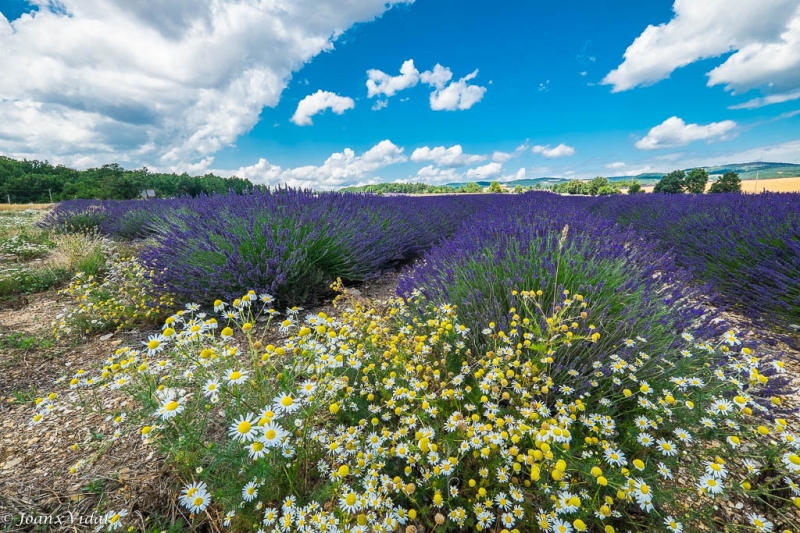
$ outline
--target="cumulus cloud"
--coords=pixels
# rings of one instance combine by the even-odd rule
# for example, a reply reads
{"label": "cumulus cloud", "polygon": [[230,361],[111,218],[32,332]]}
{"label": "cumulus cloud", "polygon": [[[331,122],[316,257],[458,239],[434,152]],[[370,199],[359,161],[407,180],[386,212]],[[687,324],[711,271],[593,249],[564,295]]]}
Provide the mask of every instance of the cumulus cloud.
{"label": "cumulus cloud", "polygon": [[354,0],[341,4],[299,0],[289,3],[219,0],[212,2],[143,0],[135,2],[119,0],[37,0],[40,10],[10,22],[0,14],[0,104],[0,152],[16,157],[33,157],[82,166],[112,161],[161,167],[196,163],[233,142],[257,123],[262,108],[275,105],[292,74],[318,53],[332,49],[334,40],[355,23],[374,19],[394,4],[414,0]]}
{"label": "cumulus cloud", "polygon": [[782,103],[793,100],[800,99],[800,90],[796,90],[791,92],[768,95],[768,96],[757,98],[752,99],[740,104],[729,106],[728,109],[736,110],[737,109],[751,109],[763,107],[769,105]]}
{"label": "cumulus cloud", "polygon": [[459,182],[463,180],[464,174],[458,171],[454,168],[443,168],[432,165],[428,165],[418,170],[413,180],[413,181],[436,185]]}
{"label": "cumulus cloud", "polygon": [[773,89],[794,89],[800,86],[800,8],[796,0],[705,0],[701,2],[690,0],[675,0],[673,7],[674,17],[667,23],[656,26],[649,25],[626,50],[623,62],[603,79],[602,83],[612,85],[614,92],[627,90],[637,86],[652,84],[669,76],[674,70],[702,59],[717,57],[730,52],[734,52],[721,64],[708,73],[708,85],[725,84],[727,89],[742,91],[767,84]]}
{"label": "cumulus cloud", "polygon": [[396,76],[392,76],[376,69],[371,69],[367,71],[368,79],[366,83],[368,90],[368,97],[381,96],[391,97],[398,92],[415,86],[419,80],[419,71],[415,68],[413,59],[409,59],[403,63],[400,69],[400,75]]}
{"label": "cumulus cloud", "polygon": [[[399,75],[393,76],[376,69],[367,70],[367,86],[369,98],[383,96],[387,98],[393,96],[398,92],[415,86],[421,82],[435,89],[430,95],[430,105],[432,110],[467,110],[483,98],[487,88],[467,83],[478,75],[478,69],[456,81],[452,81],[453,75],[450,69],[437,63],[433,69],[420,73],[415,66],[413,60],[409,59],[402,64]],[[380,100],[373,106],[373,110],[378,110],[388,105],[386,100]]]}
{"label": "cumulus cloud", "polygon": [[446,82],[452,78],[452,74],[449,69],[437,64],[432,72],[426,72],[421,75],[422,81],[436,88],[430,95],[430,108],[435,111],[444,110],[448,111],[469,109],[482,99],[487,89],[483,87],[466,83],[478,76],[478,69],[458,80],[445,85]]}
{"label": "cumulus cloud", "polygon": [[541,154],[546,157],[551,158],[556,158],[575,155],[576,151],[575,148],[562,143],[552,149],[549,145],[535,145],[532,149],[532,153],[537,154]]}
{"label": "cumulus cloud", "polygon": [[313,124],[311,117],[330,108],[334,113],[341,115],[346,111],[355,107],[355,103],[353,99],[348,97],[343,97],[331,92],[319,90],[317,92],[306,96],[300,101],[294,114],[290,120],[298,126],[304,126]]}
{"label": "cumulus cloud", "polygon": [[455,145],[449,148],[442,146],[431,148],[426,146],[415,149],[410,158],[414,162],[421,162],[432,161],[437,167],[455,167],[471,165],[485,160],[486,156],[480,155],[464,154],[461,145]]}
{"label": "cumulus cloud", "polygon": [[341,152],[334,153],[320,166],[309,165],[285,169],[273,164],[262,158],[254,165],[239,168],[234,174],[240,177],[245,177],[258,184],[275,185],[286,184],[295,187],[322,189],[332,189],[364,183],[368,180],[374,182],[380,179],[372,173],[382,168],[393,164],[405,162],[407,158],[403,153],[404,149],[387,140],[383,140],[359,156],[351,148],[346,148]]}
{"label": "cumulus cloud", "polygon": [[648,150],[683,146],[695,141],[717,139],[725,140],[731,137],[737,123],[731,120],[711,123],[707,125],[687,124],[679,117],[673,116],[666,120],[661,124],[652,128],[646,136],[635,143],[636,147],[641,150]]}
{"label": "cumulus cloud", "polygon": [[483,180],[496,177],[502,174],[502,164],[497,162],[492,162],[485,165],[477,167],[473,169],[469,169],[466,174],[467,177],[473,179]]}
{"label": "cumulus cloud", "polygon": [[613,162],[605,165],[606,168],[611,169],[618,169],[626,167],[626,163],[619,161],[617,162]]}
{"label": "cumulus cloud", "polygon": [[528,145],[527,141],[519,146],[512,152],[495,151],[492,155],[492,161],[504,163],[523,154],[527,150],[529,145]]}

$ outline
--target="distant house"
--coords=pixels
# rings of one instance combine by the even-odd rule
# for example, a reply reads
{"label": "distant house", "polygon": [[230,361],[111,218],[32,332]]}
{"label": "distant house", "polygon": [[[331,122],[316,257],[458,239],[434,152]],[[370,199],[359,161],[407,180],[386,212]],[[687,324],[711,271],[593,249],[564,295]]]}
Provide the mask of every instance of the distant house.
{"label": "distant house", "polygon": [[145,189],[140,192],[139,198],[142,199],[148,200],[149,199],[154,199],[156,198],[156,194],[154,190],[152,189]]}

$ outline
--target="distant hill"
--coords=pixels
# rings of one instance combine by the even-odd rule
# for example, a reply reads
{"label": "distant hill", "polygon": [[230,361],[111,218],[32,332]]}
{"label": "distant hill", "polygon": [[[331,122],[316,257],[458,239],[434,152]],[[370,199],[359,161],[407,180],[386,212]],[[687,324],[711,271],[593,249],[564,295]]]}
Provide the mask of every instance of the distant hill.
{"label": "distant hill", "polygon": [[[800,164],[765,162],[754,162],[742,164],[733,164],[720,166],[704,167],[712,178],[719,176],[729,171],[737,172],[742,180],[755,180],[758,173],[758,179],[764,179],[800,176]],[[518,185],[524,187],[532,187],[538,184],[543,188],[570,181],[569,179],[549,177],[541,177],[539,178],[530,178],[500,182],[503,185],[512,188]],[[663,175],[662,173],[645,173],[632,176],[608,176],[609,181],[630,181],[635,179],[643,185],[652,185],[659,181]],[[456,188],[464,186],[466,182],[460,183],[449,183],[445,186]],[[477,184],[486,187],[490,184],[490,181],[478,181]]]}

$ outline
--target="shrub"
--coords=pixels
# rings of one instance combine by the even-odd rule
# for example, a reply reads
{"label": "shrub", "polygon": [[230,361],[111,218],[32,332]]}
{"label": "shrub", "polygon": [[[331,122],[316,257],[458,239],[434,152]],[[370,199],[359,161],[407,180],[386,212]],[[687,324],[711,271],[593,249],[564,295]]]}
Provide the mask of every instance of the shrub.
{"label": "shrub", "polygon": [[454,231],[460,222],[487,203],[509,201],[501,196],[397,197],[388,198],[348,193],[319,193],[287,189],[234,196],[219,196],[196,199],[187,209],[169,212],[154,227],[153,244],[145,248],[141,256],[144,264],[157,271],[155,281],[186,301],[208,302],[214,293],[230,299],[251,287],[274,295],[282,305],[301,304],[326,290],[329,283],[338,277],[350,281],[363,281],[416,256]]}
{"label": "shrub", "polygon": [[[625,337],[631,337],[635,331],[649,340],[659,351],[667,348],[675,333],[689,326],[702,312],[697,304],[690,304],[689,299],[699,299],[697,290],[691,287],[690,273],[676,266],[674,259],[646,241],[634,231],[617,229],[613,222],[586,214],[584,204],[568,203],[559,198],[554,202],[543,204],[523,203],[477,216],[464,224],[454,237],[431,250],[420,264],[405,271],[398,284],[398,294],[408,297],[418,291],[427,299],[436,303],[458,302],[460,320],[471,329],[481,331],[488,323],[499,320],[497,327],[508,328],[508,310],[519,306],[513,291],[515,287],[543,291],[543,305],[551,310],[557,296],[568,286],[594,295],[591,312],[607,328],[601,332],[607,355]],[[591,370],[591,361],[581,360],[581,353],[575,353],[570,363],[563,362],[562,372],[573,371],[584,373]]]}
{"label": "shrub", "polygon": [[145,324],[154,324],[161,320],[174,309],[173,299],[162,290],[157,292],[149,278],[149,274],[136,260],[116,258],[111,264],[107,274],[102,281],[94,275],[83,271],[77,273],[66,288],[62,289],[58,294],[68,296],[71,302],[56,318],[52,325],[55,338],[77,335],[97,333]]}
{"label": "shrub", "polygon": [[[340,321],[320,313],[302,322],[291,313],[279,326],[293,336],[278,346],[264,345],[254,326],[262,315],[272,317],[270,297],[249,293],[230,306],[217,302],[221,322],[188,311],[168,318],[161,335],[151,337],[144,348],[121,348],[99,369],[83,369],[66,378],[78,394],[62,400],[54,395],[38,399],[31,423],[35,429],[66,406],[95,410],[106,404],[115,425],[105,430],[110,441],[135,427],[146,444],[158,448],[187,483],[178,499],[196,521],[210,520],[238,530],[301,531],[311,530],[396,531],[401,526],[446,531],[517,529],[521,531],[652,530],[659,528],[693,531],[712,524],[718,502],[741,503],[745,510],[726,515],[726,519],[744,527],[790,520],[792,500],[800,506],[796,486],[800,468],[796,439],[785,419],[766,421],[771,409],[755,401],[755,395],[782,367],[779,361],[760,360],[729,331],[719,344],[695,341],[684,333],[685,346],[660,353],[634,337],[614,347],[613,356],[598,361],[588,382],[581,378],[554,387],[551,374],[566,347],[577,344],[600,350],[590,310],[593,294],[571,294],[550,314],[547,304],[528,291],[520,293],[519,310],[534,319],[503,332],[495,330],[491,350],[470,353],[464,347],[474,333],[462,327],[453,306],[428,307],[424,301],[394,302],[380,312],[353,302]],[[455,372],[443,368],[443,359],[462,360]],[[71,471],[77,476],[87,463],[82,460]],[[116,409],[106,395],[119,394]],[[425,319],[417,319],[419,305],[425,309]]]}
{"label": "shrub", "polygon": [[638,181],[634,181],[629,187],[628,190],[628,194],[632,195],[634,194],[638,194],[642,192],[642,188],[640,183]]}
{"label": "shrub", "polygon": [[29,260],[43,257],[48,253],[53,244],[43,232],[39,234],[28,232],[23,232],[4,239],[0,240],[0,253],[13,255],[22,260]]}
{"label": "shrub", "polygon": [[595,201],[589,208],[592,212],[643,232],[664,251],[673,251],[678,264],[691,270],[695,278],[714,286],[716,304],[731,307],[752,317],[787,330],[791,324],[800,324],[800,194],[786,193],[772,193],[757,195],[714,195],[667,197],[659,195],[642,195],[635,198],[603,199]]}

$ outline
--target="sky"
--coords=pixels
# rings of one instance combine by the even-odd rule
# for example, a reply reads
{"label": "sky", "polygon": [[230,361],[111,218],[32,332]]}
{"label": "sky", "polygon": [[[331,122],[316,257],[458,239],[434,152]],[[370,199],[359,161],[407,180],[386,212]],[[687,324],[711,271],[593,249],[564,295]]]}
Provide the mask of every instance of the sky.
{"label": "sky", "polygon": [[506,1],[492,4],[470,0],[80,0],[0,0],[0,154],[86,168],[114,162],[132,168],[245,177],[256,183],[330,189],[353,185],[399,181],[443,183],[544,177],[587,178],[756,161],[800,163],[800,0]]}

